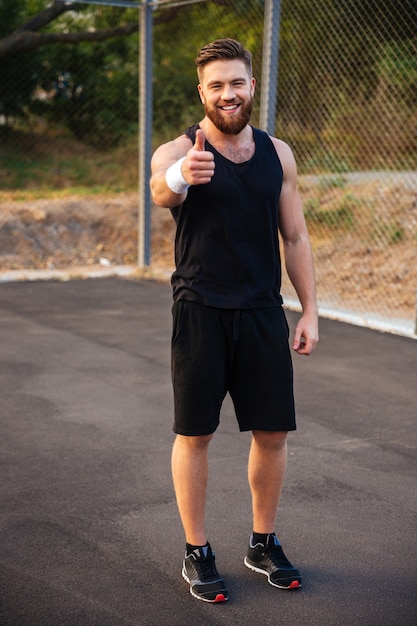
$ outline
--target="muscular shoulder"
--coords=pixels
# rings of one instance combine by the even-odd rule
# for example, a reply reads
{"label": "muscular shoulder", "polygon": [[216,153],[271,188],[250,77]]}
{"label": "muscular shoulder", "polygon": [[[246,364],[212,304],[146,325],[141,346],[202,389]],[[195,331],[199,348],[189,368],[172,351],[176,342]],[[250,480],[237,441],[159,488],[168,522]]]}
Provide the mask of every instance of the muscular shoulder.
{"label": "muscular shoulder", "polygon": [[297,169],[295,160],[293,152],[289,145],[283,141],[279,139],[274,137],[270,137],[278,155],[282,165],[284,173],[284,178],[297,178]]}

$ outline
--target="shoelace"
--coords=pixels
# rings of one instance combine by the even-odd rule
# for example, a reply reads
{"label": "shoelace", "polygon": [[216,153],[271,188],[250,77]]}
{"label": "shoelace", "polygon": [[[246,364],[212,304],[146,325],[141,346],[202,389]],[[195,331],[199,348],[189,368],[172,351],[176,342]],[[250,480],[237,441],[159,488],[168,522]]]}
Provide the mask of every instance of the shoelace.
{"label": "shoelace", "polygon": [[200,557],[195,559],[194,563],[199,575],[201,580],[211,578],[220,578],[216,569],[213,557],[204,558]]}
{"label": "shoelace", "polygon": [[274,545],[272,546],[268,546],[265,551],[268,556],[278,568],[292,568],[292,566],[284,554],[281,545]]}

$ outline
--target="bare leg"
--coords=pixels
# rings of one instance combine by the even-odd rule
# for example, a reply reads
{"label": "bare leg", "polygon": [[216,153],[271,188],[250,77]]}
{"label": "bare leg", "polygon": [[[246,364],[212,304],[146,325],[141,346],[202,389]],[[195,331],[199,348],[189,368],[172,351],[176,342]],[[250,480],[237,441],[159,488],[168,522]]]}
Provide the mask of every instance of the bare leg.
{"label": "bare leg", "polygon": [[284,481],[287,457],[287,432],[280,432],[253,431],[252,443],[249,456],[248,475],[252,496],[253,518],[253,532],[269,534],[275,532],[276,517]]}
{"label": "bare leg", "polygon": [[203,436],[187,436],[177,435],[174,444],[172,454],[172,473],[177,503],[187,542],[194,545],[204,545],[207,540],[205,529],[205,514],[206,492],[208,476],[208,447],[213,435]]}

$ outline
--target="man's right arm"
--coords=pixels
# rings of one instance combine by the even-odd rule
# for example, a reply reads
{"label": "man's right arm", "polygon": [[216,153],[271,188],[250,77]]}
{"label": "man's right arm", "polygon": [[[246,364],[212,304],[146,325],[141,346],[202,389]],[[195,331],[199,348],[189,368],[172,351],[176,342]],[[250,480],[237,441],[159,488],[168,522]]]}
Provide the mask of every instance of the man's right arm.
{"label": "man's right arm", "polygon": [[186,191],[181,194],[175,193],[168,185],[166,179],[166,173],[169,167],[185,156],[190,148],[190,140],[184,136],[164,144],[157,148],[151,160],[151,171],[152,173],[150,183],[152,199],[155,204],[162,207],[170,208],[177,206],[183,202],[186,196]]}
{"label": "man's right arm", "polygon": [[[155,152],[152,158],[151,165],[152,173],[150,183],[152,199],[155,204],[162,207],[172,208],[182,203],[187,195],[186,186],[209,183],[214,173],[214,154],[204,149],[205,137],[203,131],[197,130],[196,141],[193,146],[188,138],[184,135],[170,142],[161,145]],[[184,186],[184,191],[179,190]]]}

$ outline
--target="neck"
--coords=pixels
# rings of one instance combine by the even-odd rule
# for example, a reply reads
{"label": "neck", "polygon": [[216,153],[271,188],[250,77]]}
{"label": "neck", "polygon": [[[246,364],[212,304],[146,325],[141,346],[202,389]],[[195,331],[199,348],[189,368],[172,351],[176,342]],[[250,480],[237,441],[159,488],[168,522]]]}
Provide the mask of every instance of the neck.
{"label": "neck", "polygon": [[216,128],[206,117],[199,125],[205,134],[208,141],[218,152],[231,161],[235,163],[242,163],[250,160],[255,152],[255,145],[251,126],[247,125],[238,135],[231,135],[223,133]]}

